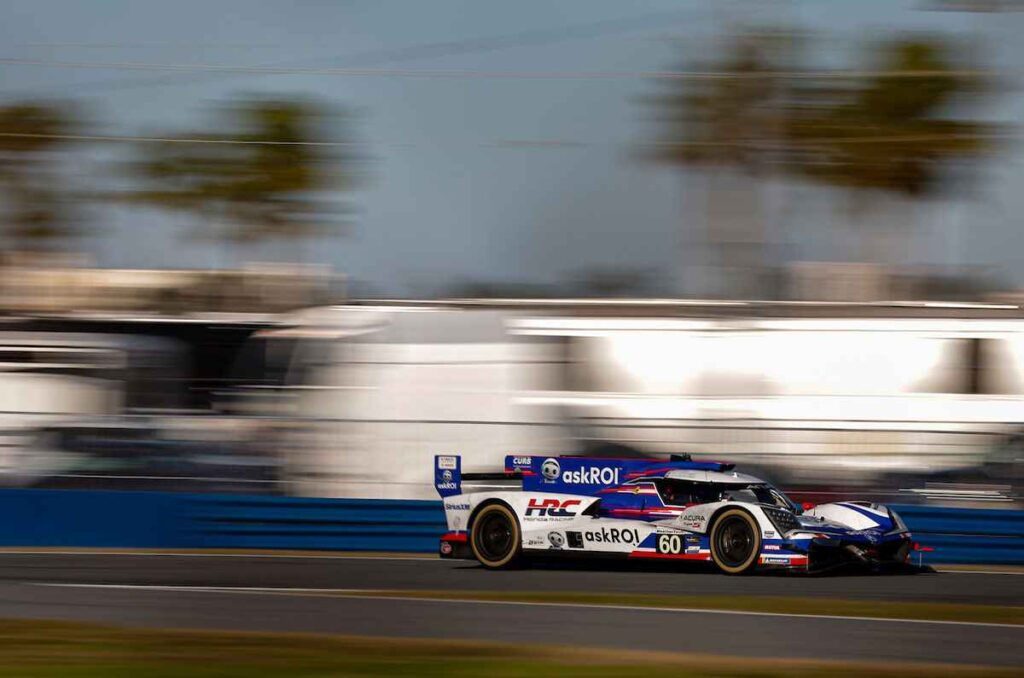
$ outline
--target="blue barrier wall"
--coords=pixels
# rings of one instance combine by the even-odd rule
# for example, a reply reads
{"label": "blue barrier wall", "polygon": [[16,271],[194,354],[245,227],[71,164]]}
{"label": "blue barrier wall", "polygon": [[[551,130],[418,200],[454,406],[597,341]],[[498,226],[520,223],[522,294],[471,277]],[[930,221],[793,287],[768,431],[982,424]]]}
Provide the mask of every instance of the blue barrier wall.
{"label": "blue barrier wall", "polygon": [[[142,492],[9,489],[0,492],[0,546],[301,549],[364,550],[435,552],[446,522],[439,501],[339,499]],[[1024,563],[1024,511],[969,509],[901,505],[894,506],[920,543],[937,549],[924,560],[935,563]]]}
{"label": "blue barrier wall", "polygon": [[221,548],[367,550],[392,551],[437,552],[439,536],[447,530],[440,501],[337,499],[216,495],[189,495],[182,503],[197,546]]}
{"label": "blue barrier wall", "polygon": [[181,548],[193,546],[190,526],[181,509],[184,496],[171,493],[58,490],[9,489],[0,491],[0,546],[136,547],[159,548]]}
{"label": "blue barrier wall", "polygon": [[935,552],[925,555],[926,562],[941,563],[989,563],[1024,564],[1024,511],[989,509],[970,509],[905,505],[891,505],[905,522],[917,541],[923,545],[935,548]]}
{"label": "blue barrier wall", "polygon": [[436,552],[440,535],[447,530],[440,501],[338,499],[146,492],[9,489],[0,491],[0,546],[303,549],[362,550]]}

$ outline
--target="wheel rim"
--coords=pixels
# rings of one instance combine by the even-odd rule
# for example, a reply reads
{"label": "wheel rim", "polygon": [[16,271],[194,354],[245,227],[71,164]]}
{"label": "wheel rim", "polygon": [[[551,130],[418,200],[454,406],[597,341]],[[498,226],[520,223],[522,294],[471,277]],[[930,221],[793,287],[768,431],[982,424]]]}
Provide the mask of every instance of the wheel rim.
{"label": "wheel rim", "polygon": [[755,541],[753,532],[748,522],[739,516],[732,516],[725,519],[719,527],[716,537],[717,554],[724,565],[735,568],[743,565],[748,561],[754,549]]}
{"label": "wheel rim", "polygon": [[483,517],[477,531],[477,547],[481,556],[490,561],[499,561],[507,556],[513,545],[513,530],[507,518],[499,513],[492,513]]}

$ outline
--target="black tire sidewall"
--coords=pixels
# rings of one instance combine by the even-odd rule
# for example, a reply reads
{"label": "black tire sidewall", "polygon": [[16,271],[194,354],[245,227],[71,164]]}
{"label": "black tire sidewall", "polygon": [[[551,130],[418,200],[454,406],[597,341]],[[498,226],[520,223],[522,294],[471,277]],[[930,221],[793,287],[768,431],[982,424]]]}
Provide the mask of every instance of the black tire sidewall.
{"label": "black tire sidewall", "polygon": [[[752,572],[756,567],[759,560],[762,544],[761,530],[755,518],[747,511],[736,507],[725,511],[717,517],[710,533],[710,543],[712,558],[716,566],[722,571],[728,574],[742,574]],[[753,534],[754,542],[754,547],[750,556],[746,561],[738,566],[730,566],[723,563],[717,552],[718,533],[719,527],[727,518],[738,517],[746,521]]]}
{"label": "black tire sidewall", "polygon": [[[519,555],[521,548],[521,532],[518,520],[510,508],[503,504],[490,504],[480,509],[474,518],[470,536],[470,544],[473,555],[483,566],[492,569],[499,569],[510,565],[515,562]],[[492,513],[501,513],[509,522],[512,532],[512,540],[513,546],[505,557],[495,561],[489,560],[482,556],[477,544],[479,526],[483,523],[483,518]]]}

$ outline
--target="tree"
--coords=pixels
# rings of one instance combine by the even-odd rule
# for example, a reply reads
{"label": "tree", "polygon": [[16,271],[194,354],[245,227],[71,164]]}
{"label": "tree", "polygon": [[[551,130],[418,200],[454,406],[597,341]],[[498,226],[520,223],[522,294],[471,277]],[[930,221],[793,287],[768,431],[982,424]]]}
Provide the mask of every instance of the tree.
{"label": "tree", "polygon": [[219,110],[221,124],[212,130],[158,136],[166,141],[145,143],[139,148],[141,158],[130,166],[140,186],[121,197],[130,202],[190,213],[199,218],[198,235],[238,245],[276,239],[295,241],[331,232],[341,223],[344,211],[333,199],[333,192],[350,188],[359,176],[359,158],[344,134],[344,121],[324,104],[310,100],[250,99]]}
{"label": "tree", "polygon": [[[874,192],[911,199],[948,194],[965,167],[991,150],[995,126],[964,116],[962,103],[976,103],[978,94],[988,91],[985,77],[961,65],[964,60],[949,41],[935,37],[894,37],[873,45],[869,53],[879,55],[868,71],[814,71],[804,64],[810,49],[796,49],[803,41],[787,42],[780,33],[739,37],[727,43],[721,59],[692,69],[683,77],[668,80],[674,91],[654,100],[663,114],[662,132],[652,155],[656,160],[683,167],[698,167],[708,175],[754,177],[771,170],[777,177],[810,179],[828,186],[851,189],[848,203],[856,208],[870,203],[862,198]],[[735,222],[746,216],[754,220],[749,233],[757,234],[756,222],[765,218],[757,202],[758,186],[750,182],[737,188],[735,182],[724,190],[711,184],[708,191],[709,240],[723,247],[735,241]],[[734,275],[756,258],[734,259],[729,272]]]}
{"label": "tree", "polygon": [[933,38],[899,38],[883,42],[872,51],[881,55],[876,70],[854,79],[803,86],[803,105],[793,110],[787,120],[792,143],[791,166],[800,173],[834,186],[881,191],[912,197],[931,195],[948,188],[950,162],[976,159],[991,150],[995,126],[975,120],[950,116],[955,104],[968,101],[967,96],[985,92],[986,82],[981,74],[955,66],[953,49],[944,40]]}
{"label": "tree", "polygon": [[75,112],[71,106],[61,103],[26,102],[0,107],[0,214],[5,236],[21,247],[51,246],[77,233],[75,201],[55,161],[60,157],[57,151],[68,144],[68,138],[75,129]]}
{"label": "tree", "polygon": [[730,39],[725,46],[721,58],[704,62],[685,64],[680,78],[666,79],[671,91],[648,99],[655,107],[661,123],[661,134],[649,154],[653,160],[673,165],[736,169],[753,173],[765,166],[770,141],[776,138],[786,103],[782,98],[786,84],[780,73],[792,57],[796,41],[780,32],[742,35]]}
{"label": "tree", "polygon": [[[938,37],[900,37],[884,40],[869,51],[878,55],[870,71],[856,78],[801,83],[801,101],[788,118],[791,167],[796,173],[832,187],[848,189],[847,217],[859,234],[864,260],[882,262],[897,260],[908,245],[908,225],[917,221],[913,213],[902,217],[893,210],[900,206],[913,211],[924,198],[953,196],[978,159],[993,151],[997,126],[967,116],[968,105],[976,105],[990,84],[985,76],[964,66],[952,44]],[[883,222],[870,229],[869,211],[878,212],[880,204],[885,211]],[[879,202],[880,197],[896,198]]]}
{"label": "tree", "polygon": [[788,82],[780,74],[790,69],[801,42],[796,36],[779,31],[766,31],[755,34],[744,34],[728,40],[719,58],[683,67],[683,77],[665,79],[670,91],[648,99],[659,116],[661,133],[646,156],[657,162],[686,169],[698,169],[705,180],[703,191],[705,227],[702,242],[690,243],[691,266],[711,272],[710,293],[763,294],[763,214],[758,179],[775,161],[785,128],[783,124],[789,103]]}

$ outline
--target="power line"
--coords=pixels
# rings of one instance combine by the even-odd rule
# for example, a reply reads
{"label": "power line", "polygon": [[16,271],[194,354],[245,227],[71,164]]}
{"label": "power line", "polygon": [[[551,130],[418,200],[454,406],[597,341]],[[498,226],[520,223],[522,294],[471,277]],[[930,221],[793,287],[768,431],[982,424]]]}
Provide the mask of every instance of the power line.
{"label": "power line", "polygon": [[716,71],[487,71],[448,69],[351,68],[309,67],[238,66],[223,64],[199,64],[135,62],[100,62],[5,58],[0,58],[0,65],[87,69],[187,72],[208,72],[259,75],[326,75],[331,76],[478,79],[625,79],[720,80],[757,79],[772,77],[783,79],[857,79],[875,77],[914,79],[936,77],[972,77],[991,76],[994,72],[979,70],[898,70],[876,71],[852,70],[763,71],[750,72]]}
{"label": "power line", "polygon": [[[885,135],[858,137],[827,137],[796,140],[788,143],[781,143],[776,139],[740,139],[733,141],[710,141],[650,142],[633,145],[620,143],[597,143],[565,139],[503,140],[484,142],[469,145],[491,148],[516,149],[571,149],[603,146],[616,147],[653,147],[664,148],[757,146],[768,149],[774,147],[799,147],[826,144],[899,143],[959,140],[992,140],[1017,138],[1015,133],[950,133],[949,134]],[[282,141],[195,137],[161,137],[116,135],[57,134],[0,132],[0,138],[30,138],[75,141],[244,145],[345,147],[364,147],[372,145],[366,142],[326,142]],[[416,147],[415,143],[399,143],[391,145],[403,147]]]}
{"label": "power line", "polygon": [[188,138],[102,135],[60,134],[26,133],[14,133],[0,132],[0,137],[13,138],[30,138],[75,141],[119,142],[203,144],[289,146],[315,146],[322,147],[365,146],[365,143],[355,142],[317,142],[295,141],[250,140],[223,138]]}
{"label": "power line", "polygon": [[834,144],[851,145],[877,143],[915,143],[935,141],[968,140],[991,140],[1016,138],[1017,134],[1007,133],[938,133],[936,134],[899,135],[886,135],[812,138],[781,142],[777,139],[740,139],[733,141],[654,142],[642,145],[664,147],[682,147],[701,146],[714,147],[747,146],[760,146],[765,148],[778,147],[793,147],[812,146],[824,144]]}
{"label": "power line", "polygon": [[279,44],[245,43],[187,43],[151,42],[147,43],[113,42],[27,42],[23,43],[14,43],[10,46],[16,47],[53,49],[59,48],[96,49],[119,49],[140,50],[153,49],[159,50],[182,49],[291,49],[287,46]]}
{"label": "power line", "polygon": [[[523,47],[548,45],[567,41],[592,38],[655,28],[663,28],[683,21],[692,22],[691,12],[663,11],[629,17],[549,28],[529,30],[462,40],[420,44],[396,48],[369,50],[325,58],[289,60],[263,64],[267,68],[313,66],[327,62],[328,66],[337,66],[340,61],[349,67],[366,67],[381,64],[486,52]],[[200,76],[168,75],[157,78],[118,79],[68,85],[65,90],[85,89],[92,93],[100,89],[117,90],[181,83],[191,84],[230,77],[232,72],[208,72]]]}

